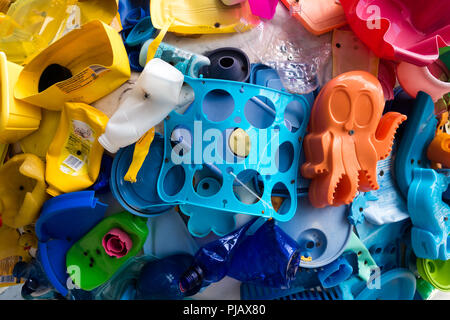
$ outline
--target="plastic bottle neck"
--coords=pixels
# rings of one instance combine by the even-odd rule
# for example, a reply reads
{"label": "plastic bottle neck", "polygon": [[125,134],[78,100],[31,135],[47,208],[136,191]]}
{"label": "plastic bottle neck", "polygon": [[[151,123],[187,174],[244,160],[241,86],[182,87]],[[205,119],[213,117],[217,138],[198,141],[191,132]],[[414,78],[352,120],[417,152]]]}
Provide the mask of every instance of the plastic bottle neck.
{"label": "plastic bottle neck", "polygon": [[179,285],[180,289],[183,293],[191,291],[201,286],[203,282],[204,277],[204,273],[202,269],[197,265],[193,265],[181,276]]}

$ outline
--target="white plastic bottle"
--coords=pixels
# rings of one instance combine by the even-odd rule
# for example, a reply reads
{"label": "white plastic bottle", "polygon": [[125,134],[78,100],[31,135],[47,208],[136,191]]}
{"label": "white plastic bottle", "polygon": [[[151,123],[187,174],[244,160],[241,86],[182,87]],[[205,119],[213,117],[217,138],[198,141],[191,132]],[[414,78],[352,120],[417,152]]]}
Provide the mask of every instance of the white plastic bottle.
{"label": "white plastic bottle", "polygon": [[174,109],[181,104],[186,104],[186,92],[181,90],[184,82],[184,75],[178,70],[161,59],[155,58],[148,62],[138,79],[135,86],[127,97],[120,105],[118,109],[110,119],[106,127],[104,134],[99,137],[98,141],[106,150],[112,153],[116,153],[121,148],[130,145],[136,142],[150,129],[159,123]]}

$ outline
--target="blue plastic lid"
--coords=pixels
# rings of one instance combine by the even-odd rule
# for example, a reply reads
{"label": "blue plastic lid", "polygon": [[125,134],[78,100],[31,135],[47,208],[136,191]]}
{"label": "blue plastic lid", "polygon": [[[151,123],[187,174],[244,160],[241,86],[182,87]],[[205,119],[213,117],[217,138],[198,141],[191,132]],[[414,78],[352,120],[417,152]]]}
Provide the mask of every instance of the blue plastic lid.
{"label": "blue plastic lid", "polygon": [[398,268],[381,274],[379,289],[374,284],[374,288],[370,288],[366,287],[356,296],[355,300],[412,300],[414,296],[416,287],[416,279],[413,273],[405,269]]}
{"label": "blue plastic lid", "polygon": [[38,258],[41,263],[47,277],[56,290],[64,296],[67,296],[68,292],[66,284],[68,277],[66,270],[66,254],[73,244],[73,243],[66,240],[60,240],[56,239],[50,241],[47,243],[39,242],[38,247]]}
{"label": "blue plastic lid", "polygon": [[147,40],[151,38],[155,31],[155,29],[153,26],[150,16],[148,16],[143,18],[136,24],[128,35],[125,41],[126,45],[133,47],[133,46],[137,46],[143,43]]}
{"label": "blue plastic lid", "polygon": [[[301,250],[301,254],[305,258],[300,262],[300,266],[306,268],[316,268],[321,267],[330,263],[339,257],[345,249],[352,233],[352,228],[347,219],[348,206],[317,208],[313,207],[310,203],[307,194],[298,195],[298,203],[297,210],[294,216],[291,220],[284,222],[278,222],[278,225],[289,235],[299,243]],[[279,208],[281,212],[285,205],[290,205],[290,200],[288,197]],[[307,261],[310,257],[312,261]]]}
{"label": "blue plastic lid", "polygon": [[66,272],[66,254],[70,247],[83,236],[93,227],[101,221],[106,211],[107,205],[100,202],[95,197],[95,191],[81,191],[61,195],[46,201],[42,209],[41,214],[35,225],[36,234],[39,240],[38,247],[38,257],[49,280],[58,292],[65,296],[68,294],[66,283],[68,276]]}
{"label": "blue plastic lid", "polygon": [[146,16],[148,16],[148,14],[144,8],[137,6],[128,11],[125,17],[125,25],[136,25],[140,20]]}
{"label": "blue plastic lid", "polygon": [[[111,175],[111,189],[114,196],[121,205],[129,212],[139,216],[147,217],[162,213],[172,208],[174,204],[169,204],[161,200],[157,192],[156,186],[164,155],[164,140],[160,134],[156,133],[148,154],[137,176],[137,182],[133,183],[124,180],[123,178],[128,170],[133,158],[134,144],[119,150],[114,160]],[[174,175],[173,179],[177,179]]]}
{"label": "blue plastic lid", "polygon": [[[51,239],[65,239],[71,241],[81,238],[85,233],[102,219],[106,211],[107,205],[99,202],[95,195],[95,191],[81,191],[79,192],[66,193],[50,199],[44,203],[40,216],[37,221],[35,227],[36,234],[40,242],[45,242]],[[76,222],[76,227],[73,226]]]}
{"label": "blue plastic lid", "polygon": [[200,69],[200,73],[206,78],[211,78],[235,81],[246,82],[250,75],[250,61],[247,55],[241,49],[230,47],[224,47],[205,53],[205,56],[209,58],[211,62],[211,64]]}

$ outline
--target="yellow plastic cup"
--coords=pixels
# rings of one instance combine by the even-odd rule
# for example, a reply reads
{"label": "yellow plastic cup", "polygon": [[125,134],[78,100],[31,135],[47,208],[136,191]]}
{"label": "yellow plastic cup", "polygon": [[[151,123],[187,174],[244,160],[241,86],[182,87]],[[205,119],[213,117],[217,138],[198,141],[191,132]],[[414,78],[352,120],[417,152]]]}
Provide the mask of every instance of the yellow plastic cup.
{"label": "yellow plastic cup", "polygon": [[[79,29],[73,30],[34,57],[23,69],[14,89],[14,93],[16,98],[50,110],[62,110],[65,102],[83,102],[89,104],[107,95],[129,79],[131,72],[127,53],[120,36],[113,28],[98,20],[94,20],[84,25]],[[42,74],[50,65],[57,65],[66,69],[73,75],[67,79],[55,83],[39,93],[39,84]]]}
{"label": "yellow plastic cup", "polygon": [[13,89],[22,67],[7,60],[6,55],[2,52],[0,52],[0,136],[0,143],[8,144],[9,143],[14,143],[38,129],[41,119],[41,109],[23,101],[18,100],[14,98]]}
{"label": "yellow plastic cup", "polygon": [[243,3],[233,6],[227,6],[218,0],[197,0],[193,1],[179,0],[152,0],[150,4],[150,10],[152,23],[155,28],[162,29],[172,18],[174,21],[168,31],[183,34],[205,34],[241,32],[249,30],[257,25],[260,21],[258,17],[252,15],[250,7],[247,1]]}

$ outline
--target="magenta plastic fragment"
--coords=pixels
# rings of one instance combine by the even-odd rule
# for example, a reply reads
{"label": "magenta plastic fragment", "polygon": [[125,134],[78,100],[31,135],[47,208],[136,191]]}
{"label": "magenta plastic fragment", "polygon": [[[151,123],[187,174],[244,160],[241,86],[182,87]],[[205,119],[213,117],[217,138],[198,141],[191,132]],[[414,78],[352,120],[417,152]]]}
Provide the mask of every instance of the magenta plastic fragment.
{"label": "magenta plastic fragment", "polygon": [[129,252],[132,247],[132,241],[128,234],[122,230],[117,228],[113,228],[103,237],[102,244],[107,254],[114,257],[120,258],[124,256]]}

